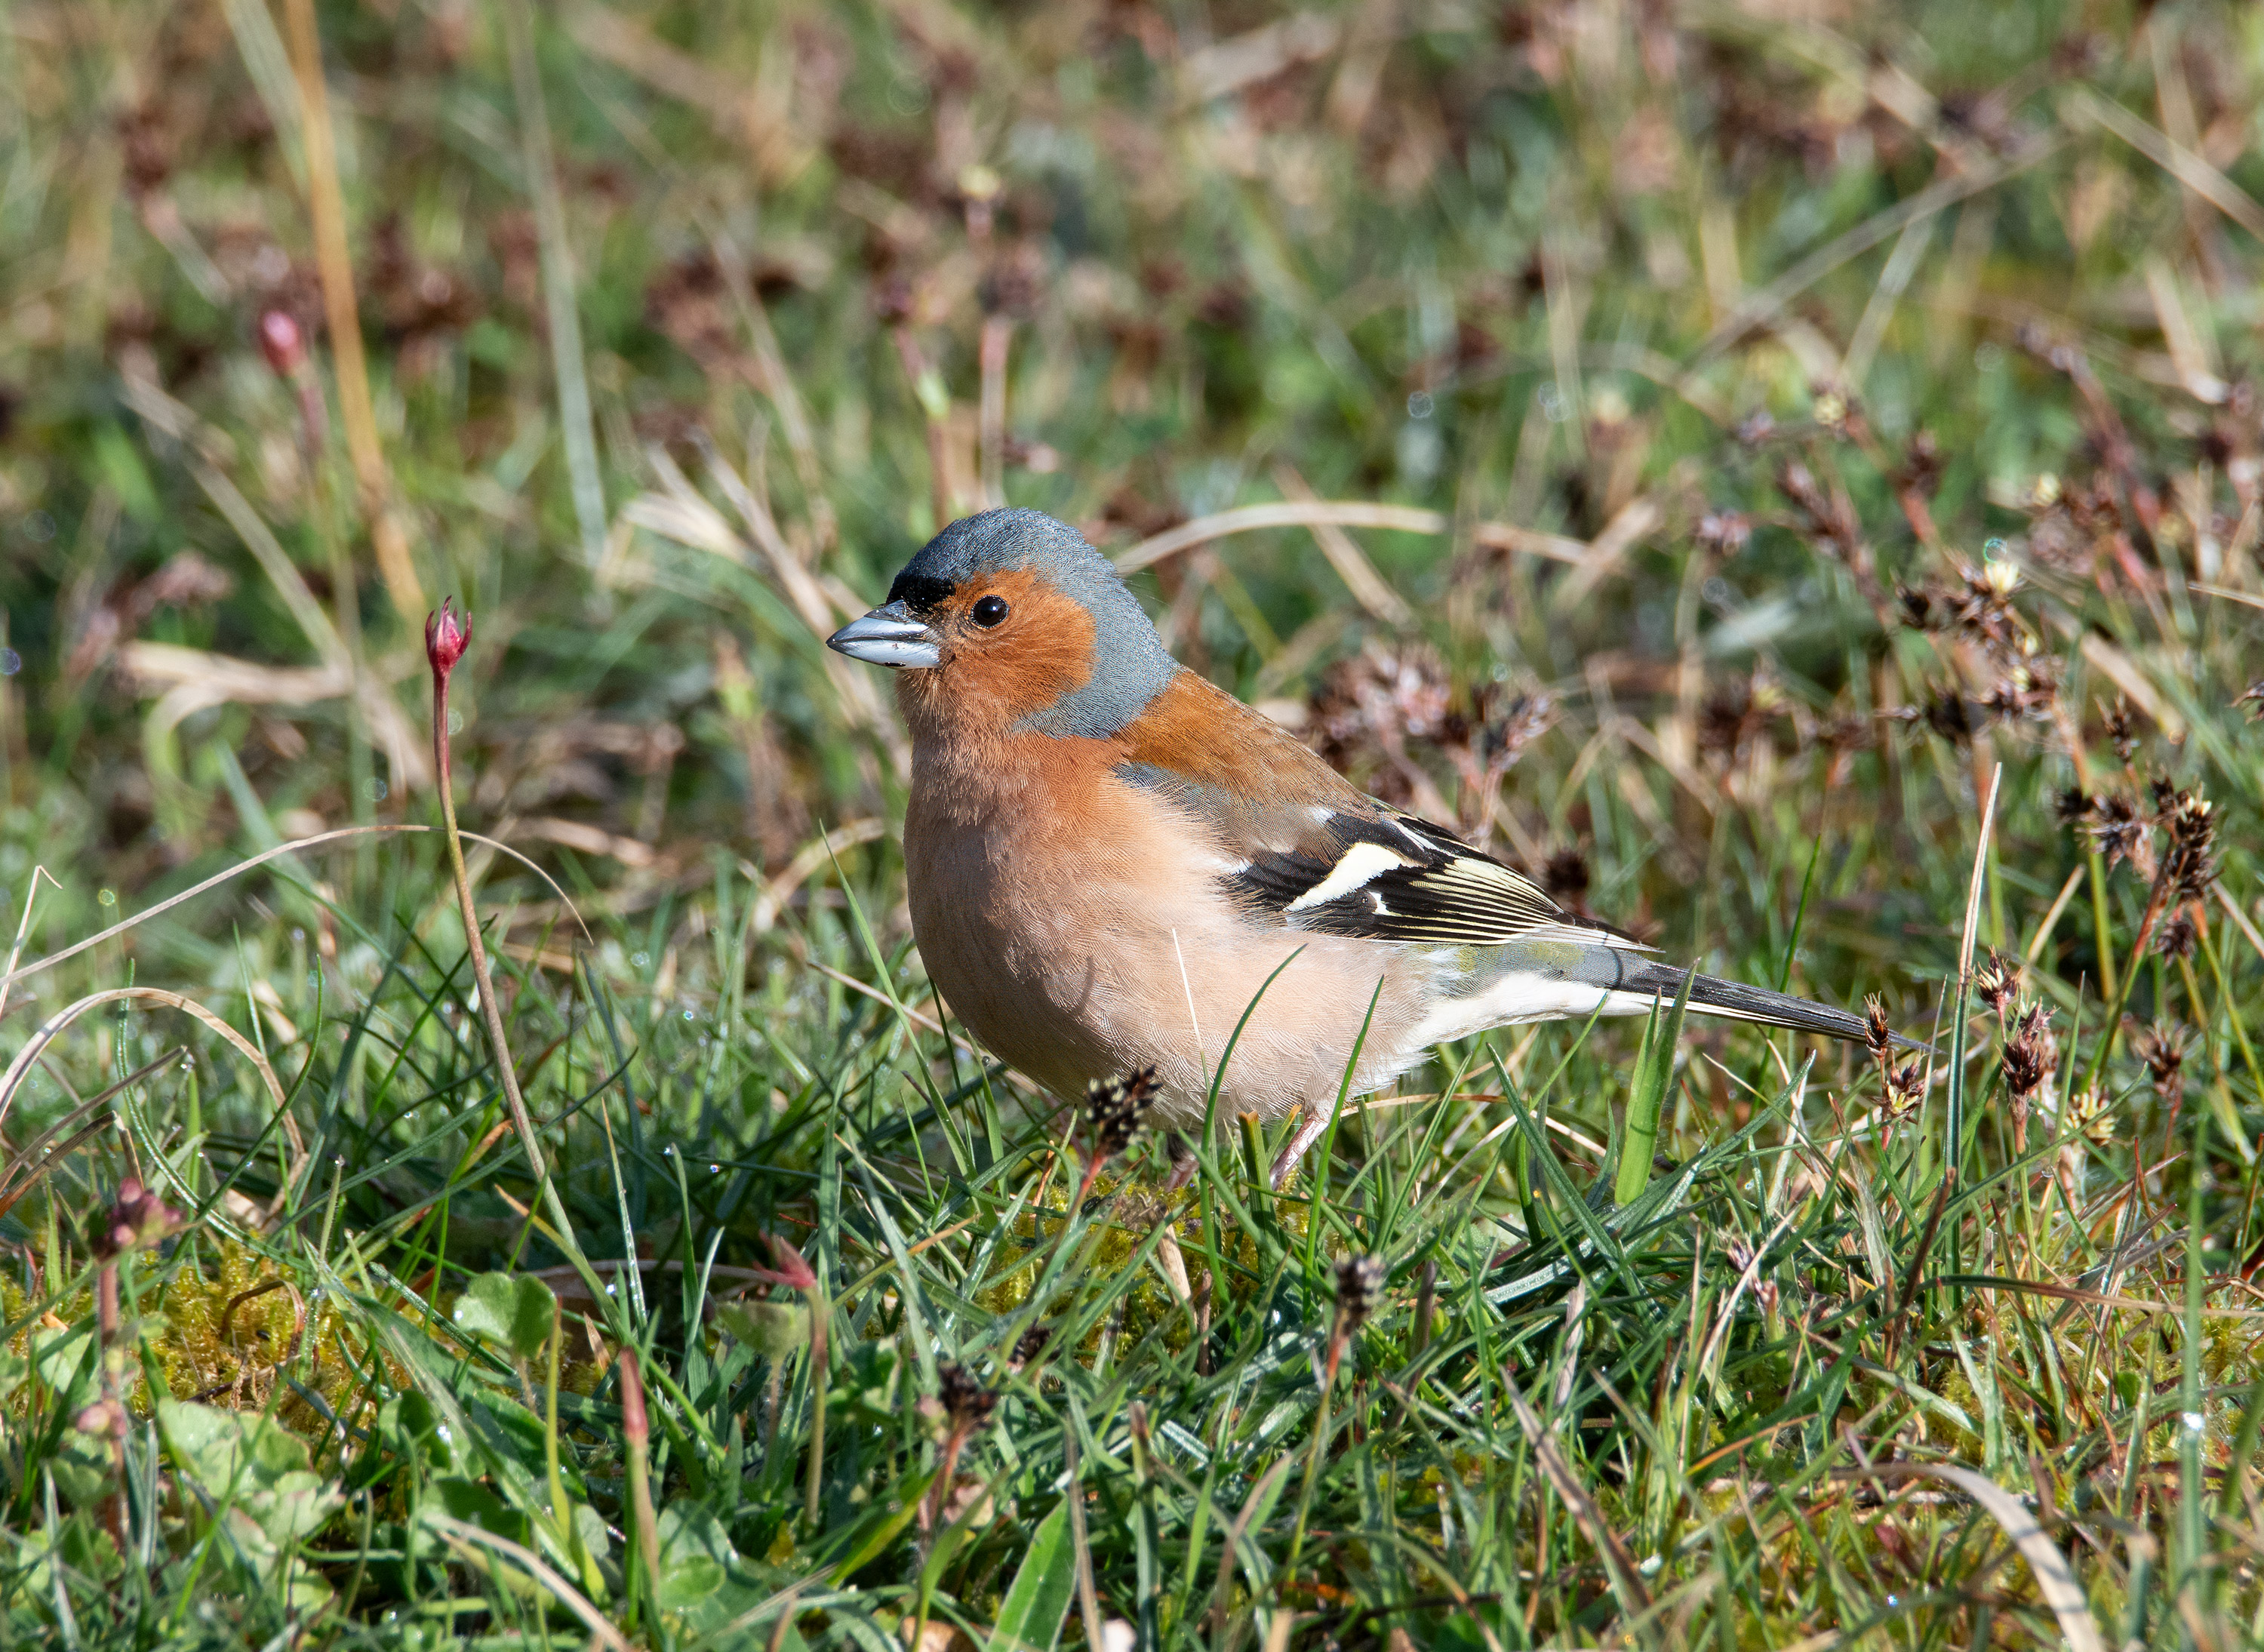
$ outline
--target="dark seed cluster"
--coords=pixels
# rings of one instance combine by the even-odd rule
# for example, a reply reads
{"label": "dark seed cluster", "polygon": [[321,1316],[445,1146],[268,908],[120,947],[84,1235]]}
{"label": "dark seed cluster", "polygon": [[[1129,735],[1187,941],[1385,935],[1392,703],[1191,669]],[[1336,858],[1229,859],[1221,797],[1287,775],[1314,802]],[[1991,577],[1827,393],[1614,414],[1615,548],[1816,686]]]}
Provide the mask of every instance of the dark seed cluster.
{"label": "dark seed cluster", "polygon": [[947,1361],[937,1365],[938,1400],[954,1428],[970,1432],[987,1423],[1000,1397],[996,1391],[983,1388],[975,1376],[961,1365]]}
{"label": "dark seed cluster", "polygon": [[1384,1281],[1386,1271],[1382,1259],[1373,1257],[1351,1257],[1339,1261],[1336,1269],[1337,1312],[1339,1323],[1346,1334],[1357,1330],[1371,1314]]}
{"label": "dark seed cluster", "polygon": [[2002,1049],[2001,1065],[2006,1090],[2020,1103],[2024,1104],[2049,1081],[2057,1064],[2057,1045],[2051,1031],[2050,1012],[2041,1004],[2029,1005],[2015,1020]]}
{"label": "dark seed cluster", "polygon": [[2188,1049],[2188,1032],[2181,1024],[2159,1022],[2138,1035],[2132,1044],[2158,1093],[2166,1099],[2182,1092],[2182,1069]]}
{"label": "dark seed cluster", "polygon": [[2021,967],[2018,959],[2010,957],[1992,948],[1985,960],[1975,971],[1974,986],[1976,993],[1992,1013],[2003,1018],[2018,994],[2021,980]]}
{"label": "dark seed cluster", "polygon": [[2092,801],[2088,827],[2093,847],[2102,854],[2109,869],[2120,859],[2135,858],[2143,845],[2146,827],[2135,801],[2125,796],[2111,793]]}
{"label": "dark seed cluster", "polygon": [[1898,1066],[1890,1061],[1882,1061],[1883,1095],[1882,1110],[1886,1132],[1914,1117],[1923,1100],[1928,1084],[1922,1058],[1914,1058]]}
{"label": "dark seed cluster", "polygon": [[1867,1047],[1874,1059],[1883,1066],[1891,1059],[1892,1037],[1888,1016],[1883,1001],[1878,995],[1869,995],[1865,1001],[1865,1032]]}
{"label": "dark seed cluster", "polygon": [[2131,709],[2125,698],[2119,696],[2112,706],[2102,707],[2102,723],[2105,733],[2119,760],[2126,764],[2130,762],[2137,749],[2138,740],[2134,728]]}
{"label": "dark seed cluster", "polygon": [[1113,1158],[1126,1151],[1136,1136],[1157,1092],[1155,1068],[1151,1067],[1105,1081],[1090,1081],[1085,1103],[1087,1118],[1092,1131],[1095,1156],[1101,1161]]}
{"label": "dark seed cluster", "polygon": [[2198,939],[2198,929],[2189,912],[2181,909],[2162,920],[2156,929],[2152,944],[2157,953],[2173,960],[2189,958],[2194,955]]}
{"label": "dark seed cluster", "polygon": [[2217,823],[2209,800],[2187,791],[2170,791],[2164,796],[2158,788],[2158,818],[2166,832],[2167,843],[2159,871],[2173,902],[2181,905],[2202,899],[2216,874],[2216,865],[2211,851]]}

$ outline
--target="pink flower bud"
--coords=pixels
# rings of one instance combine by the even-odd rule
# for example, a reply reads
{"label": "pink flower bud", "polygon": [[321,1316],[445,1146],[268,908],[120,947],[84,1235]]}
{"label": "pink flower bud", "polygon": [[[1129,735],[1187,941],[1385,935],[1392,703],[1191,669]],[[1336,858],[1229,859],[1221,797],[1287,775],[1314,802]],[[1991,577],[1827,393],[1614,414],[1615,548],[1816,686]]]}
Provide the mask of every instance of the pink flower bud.
{"label": "pink flower bud", "polygon": [[775,1270],[754,1269],[750,1271],[761,1279],[800,1291],[809,1291],[817,1285],[817,1278],[807,1261],[785,1239],[774,1235],[766,1235],[777,1265]]}
{"label": "pink flower bud", "polygon": [[286,311],[278,309],[264,312],[258,322],[258,338],[260,349],[272,370],[280,377],[294,378],[305,363],[305,348],[301,332],[295,320]]}
{"label": "pink flower bud", "polygon": [[428,615],[424,634],[428,658],[437,685],[445,685],[449,674],[468,648],[472,635],[469,613],[459,613],[451,607],[452,599],[445,599],[441,610]]}
{"label": "pink flower bud", "polygon": [[106,1214],[92,1246],[98,1259],[107,1261],[125,1252],[158,1243],[182,1227],[185,1218],[136,1179],[129,1177],[121,1183],[115,1204]]}

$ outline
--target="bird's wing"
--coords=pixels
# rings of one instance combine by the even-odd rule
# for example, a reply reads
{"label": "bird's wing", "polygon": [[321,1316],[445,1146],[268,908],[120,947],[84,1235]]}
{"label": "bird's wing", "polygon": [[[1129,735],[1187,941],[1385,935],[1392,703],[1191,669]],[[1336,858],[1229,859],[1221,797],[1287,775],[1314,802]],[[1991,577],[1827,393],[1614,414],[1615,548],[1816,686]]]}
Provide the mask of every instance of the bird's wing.
{"label": "bird's wing", "polygon": [[1563,910],[1533,880],[1428,823],[1374,803],[1369,809],[1317,811],[1310,830],[1288,847],[1259,843],[1225,879],[1230,894],[1247,906],[1274,913],[1293,928],[1387,941],[1488,946],[1519,940],[1565,939],[1642,951],[1641,944],[1605,926]]}
{"label": "bird's wing", "polygon": [[1184,812],[1227,862],[1221,879],[1225,893],[1246,912],[1295,929],[1398,942],[1487,946],[1531,939],[1566,939],[1633,951],[1649,950],[1615,931],[1561,909],[1535,881],[1439,828],[1403,814],[1360,792],[1291,735],[1192,672],[1182,670],[1166,692],[1121,734],[1116,779]]}
{"label": "bird's wing", "polygon": [[1614,930],[1564,910],[1531,879],[1439,828],[1376,802],[1323,768],[1332,785],[1289,791],[1266,786],[1261,770],[1253,786],[1215,779],[1201,780],[1139,763],[1119,765],[1119,778],[1194,818],[1227,862],[1219,880],[1224,893],[1244,911],[1298,930],[1395,942],[1486,946],[1532,939],[1568,939],[1638,951],[1649,950]]}

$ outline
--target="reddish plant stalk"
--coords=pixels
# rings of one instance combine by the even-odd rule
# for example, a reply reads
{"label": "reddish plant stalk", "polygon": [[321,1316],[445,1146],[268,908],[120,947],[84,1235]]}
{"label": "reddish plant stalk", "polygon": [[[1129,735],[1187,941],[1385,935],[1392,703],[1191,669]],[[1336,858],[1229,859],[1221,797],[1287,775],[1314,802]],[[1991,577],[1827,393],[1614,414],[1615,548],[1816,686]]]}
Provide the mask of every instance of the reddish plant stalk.
{"label": "reddish plant stalk", "polygon": [[620,1352],[620,1380],[624,1434],[628,1447],[627,1474],[638,1546],[651,1598],[656,1607],[661,1578],[656,1516],[650,1491],[649,1461],[649,1427],[638,1362],[634,1351],[625,1348]]}
{"label": "reddish plant stalk", "polygon": [[572,1256],[577,1250],[563,1204],[553,1185],[519,1087],[482,936],[454,806],[448,710],[449,675],[468,648],[472,635],[468,613],[459,617],[445,599],[441,611],[427,617],[426,646],[433,679],[433,746],[438,789],[446,828],[442,836],[449,859],[474,973],[480,1010],[512,1119],[562,1247]]}

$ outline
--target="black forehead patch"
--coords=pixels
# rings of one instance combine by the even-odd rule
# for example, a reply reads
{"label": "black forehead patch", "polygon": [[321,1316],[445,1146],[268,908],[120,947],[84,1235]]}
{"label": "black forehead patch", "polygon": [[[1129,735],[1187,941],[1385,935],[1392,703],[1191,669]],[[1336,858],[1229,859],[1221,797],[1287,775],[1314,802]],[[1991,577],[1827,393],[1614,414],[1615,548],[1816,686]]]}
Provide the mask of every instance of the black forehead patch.
{"label": "black forehead patch", "polygon": [[908,568],[897,575],[889,590],[889,599],[891,603],[901,601],[916,615],[925,616],[949,598],[955,587],[950,581],[915,572]]}

